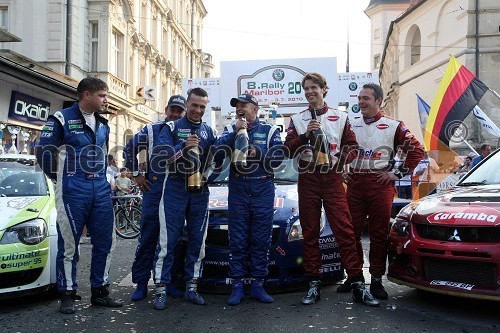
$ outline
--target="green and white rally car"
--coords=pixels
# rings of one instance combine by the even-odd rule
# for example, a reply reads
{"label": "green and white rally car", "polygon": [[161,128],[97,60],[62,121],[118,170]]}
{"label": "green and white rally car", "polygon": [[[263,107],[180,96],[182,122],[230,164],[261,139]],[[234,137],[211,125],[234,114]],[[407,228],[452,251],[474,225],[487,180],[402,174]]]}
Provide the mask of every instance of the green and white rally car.
{"label": "green and white rally car", "polygon": [[55,262],[57,250],[57,239],[55,197],[53,184],[44,174],[38,166],[33,155],[11,154],[0,154],[0,299],[9,298],[47,291],[56,283]]}

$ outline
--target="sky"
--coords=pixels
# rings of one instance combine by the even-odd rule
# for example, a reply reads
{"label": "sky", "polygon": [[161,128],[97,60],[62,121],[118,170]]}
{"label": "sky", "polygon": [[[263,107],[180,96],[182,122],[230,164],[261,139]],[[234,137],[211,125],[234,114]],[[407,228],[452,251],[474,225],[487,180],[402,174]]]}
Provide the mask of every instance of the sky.
{"label": "sky", "polygon": [[255,0],[251,1],[235,0],[202,0],[208,12],[204,20],[202,47],[203,51],[212,55],[214,66],[213,77],[220,77],[220,61],[227,61],[300,58],[337,57],[337,72],[346,72],[347,42],[349,37],[350,53],[350,72],[363,72],[370,71],[370,21],[364,12],[370,0]]}

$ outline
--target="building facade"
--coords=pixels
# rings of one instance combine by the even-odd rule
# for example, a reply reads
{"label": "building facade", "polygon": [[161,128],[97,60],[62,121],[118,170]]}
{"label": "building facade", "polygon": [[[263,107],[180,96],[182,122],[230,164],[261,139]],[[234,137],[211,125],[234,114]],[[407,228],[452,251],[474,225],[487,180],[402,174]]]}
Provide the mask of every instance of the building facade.
{"label": "building facade", "polygon": [[[420,96],[431,106],[451,54],[455,57],[491,89],[495,91],[500,91],[498,58],[500,60],[500,32],[498,24],[500,20],[500,3],[496,0],[423,0],[412,1],[404,12],[391,22],[387,33],[379,71],[380,82],[386,95],[383,104],[384,112],[404,121],[413,131],[415,135],[422,139],[418,114],[416,93]],[[477,149],[484,142],[496,147],[499,140],[480,128],[480,125],[471,113],[464,122],[468,143]],[[500,101],[494,93],[487,92],[478,105],[497,125],[500,121]],[[452,147],[466,154],[471,150],[462,142],[452,142]]]}
{"label": "building facade", "polygon": [[[121,149],[132,135],[147,123],[163,119],[165,106],[170,96],[181,92],[181,79],[188,77],[211,77],[211,56],[202,51],[202,40],[203,18],[208,14],[201,0],[0,0],[0,16],[6,19],[8,32],[21,38],[22,42],[1,43],[0,47],[33,60],[36,64],[74,80],[71,86],[76,87],[78,81],[87,76],[98,77],[107,83],[110,89],[109,119],[111,128],[110,146],[116,158],[121,159]],[[56,112],[60,105],[56,103],[50,107],[51,113]],[[0,112],[0,121],[7,118]]]}

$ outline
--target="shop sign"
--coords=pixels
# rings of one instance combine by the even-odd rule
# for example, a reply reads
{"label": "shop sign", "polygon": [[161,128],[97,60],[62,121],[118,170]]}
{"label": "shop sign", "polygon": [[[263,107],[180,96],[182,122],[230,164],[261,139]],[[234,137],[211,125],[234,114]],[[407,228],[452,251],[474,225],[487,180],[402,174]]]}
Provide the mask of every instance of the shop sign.
{"label": "shop sign", "polygon": [[22,93],[16,91],[12,91],[9,110],[8,118],[19,121],[32,123],[40,126],[45,124],[50,113],[50,102],[45,101]]}

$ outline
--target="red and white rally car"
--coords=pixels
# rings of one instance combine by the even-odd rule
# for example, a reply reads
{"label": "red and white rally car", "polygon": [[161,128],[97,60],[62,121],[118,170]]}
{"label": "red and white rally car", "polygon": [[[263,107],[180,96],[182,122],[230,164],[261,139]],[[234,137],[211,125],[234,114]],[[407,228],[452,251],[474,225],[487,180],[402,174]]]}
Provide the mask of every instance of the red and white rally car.
{"label": "red and white rally car", "polygon": [[389,262],[388,279],[396,283],[432,292],[472,298],[500,301],[500,171],[500,150],[496,150],[462,178],[453,188],[411,203],[402,209],[391,225],[389,237]]}

